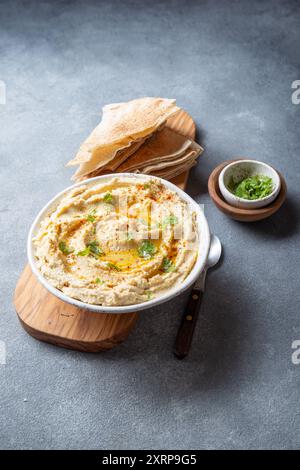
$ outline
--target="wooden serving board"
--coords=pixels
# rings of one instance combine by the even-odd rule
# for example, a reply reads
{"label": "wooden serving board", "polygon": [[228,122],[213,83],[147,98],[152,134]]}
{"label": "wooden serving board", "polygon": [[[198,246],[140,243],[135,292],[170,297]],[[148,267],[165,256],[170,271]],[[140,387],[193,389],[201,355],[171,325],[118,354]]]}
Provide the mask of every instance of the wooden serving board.
{"label": "wooden serving board", "polygon": [[[49,292],[41,285],[33,274],[28,264],[20,277],[15,290],[14,303],[18,317],[24,329],[34,338],[66,348],[88,352],[97,352],[109,349],[125,340],[132,329],[138,317],[138,313],[120,314],[112,314],[98,313],[76,307],[62,301]],[[185,111],[181,111],[174,118],[170,119],[167,125],[171,128],[184,135],[194,139],[196,131],[195,124],[190,116]],[[184,190],[187,182],[188,171],[171,180],[175,184]]]}

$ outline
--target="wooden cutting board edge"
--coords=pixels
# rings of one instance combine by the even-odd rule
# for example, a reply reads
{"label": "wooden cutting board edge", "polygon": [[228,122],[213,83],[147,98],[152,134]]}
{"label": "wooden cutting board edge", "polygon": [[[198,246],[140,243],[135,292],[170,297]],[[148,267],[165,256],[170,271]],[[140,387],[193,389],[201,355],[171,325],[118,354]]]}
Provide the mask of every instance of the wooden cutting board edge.
{"label": "wooden cutting board edge", "polygon": [[[40,284],[27,264],[17,283],[14,295],[14,303],[17,315],[23,328],[35,339],[66,348],[86,352],[98,352],[110,349],[124,341],[132,330],[138,317],[138,312],[126,314],[110,314],[98,313],[79,308],[64,302],[52,295]],[[182,110],[167,123],[169,127],[186,136],[194,139],[196,132],[195,124],[189,114]],[[184,190],[187,183],[189,172],[185,172],[171,181]]]}

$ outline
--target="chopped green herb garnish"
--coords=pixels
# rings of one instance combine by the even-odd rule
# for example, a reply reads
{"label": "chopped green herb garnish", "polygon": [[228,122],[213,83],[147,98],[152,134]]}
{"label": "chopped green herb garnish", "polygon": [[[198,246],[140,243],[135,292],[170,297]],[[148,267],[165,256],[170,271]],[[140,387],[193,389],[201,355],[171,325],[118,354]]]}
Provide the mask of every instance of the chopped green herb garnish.
{"label": "chopped green herb garnish", "polygon": [[113,195],[109,192],[108,192],[104,195],[103,200],[107,203],[108,203],[112,204],[113,202]]}
{"label": "chopped green herb garnish", "polygon": [[95,222],[96,218],[95,213],[96,215],[96,209],[92,209],[94,210],[90,211],[86,218],[88,221],[92,223]]}
{"label": "chopped green herb garnish", "polygon": [[150,189],[150,185],[151,184],[147,183],[143,185],[143,189]]}
{"label": "chopped green herb garnish", "polygon": [[58,246],[60,250],[61,251],[66,255],[67,255],[74,252],[74,249],[68,247],[64,241],[61,241]]}
{"label": "chopped green herb garnish", "polygon": [[163,219],[162,226],[163,228],[169,225],[173,226],[177,224],[178,222],[178,218],[173,214],[171,214]]}
{"label": "chopped green herb garnish", "polygon": [[153,256],[156,252],[157,251],[155,245],[149,240],[144,240],[140,245],[138,248],[138,255],[143,258],[145,259],[149,259],[153,257]]}
{"label": "chopped green herb garnish", "polygon": [[163,258],[163,261],[161,266],[161,270],[166,273],[175,271],[176,268],[175,267],[174,263],[168,258]]}
{"label": "chopped green herb garnish", "polygon": [[86,256],[91,255],[97,258],[104,254],[103,250],[99,247],[99,243],[95,240],[87,244],[85,249],[77,253],[78,256]]}
{"label": "chopped green herb garnish", "polygon": [[108,267],[117,271],[121,271],[121,270],[118,266],[113,263],[109,262],[106,263]]}
{"label": "chopped green herb garnish", "polygon": [[77,255],[78,256],[88,256],[90,253],[90,249],[91,248],[87,247],[83,250],[78,252]]}
{"label": "chopped green herb garnish", "polygon": [[147,293],[147,300],[151,300],[153,297],[153,295],[151,291],[149,291],[151,290],[147,291],[146,295]]}
{"label": "chopped green herb garnish", "polygon": [[87,246],[90,250],[90,253],[97,256],[98,257],[104,254],[103,250],[102,249],[99,245],[99,243],[95,240],[87,244]]}
{"label": "chopped green herb garnish", "polygon": [[96,278],[95,281],[96,284],[102,284],[105,282],[100,279],[101,278]]}
{"label": "chopped green herb garnish", "polygon": [[261,199],[271,194],[274,188],[273,182],[271,178],[264,175],[254,175],[246,178],[239,183],[235,183],[231,181],[228,188],[233,194],[240,198],[248,200],[254,200]]}

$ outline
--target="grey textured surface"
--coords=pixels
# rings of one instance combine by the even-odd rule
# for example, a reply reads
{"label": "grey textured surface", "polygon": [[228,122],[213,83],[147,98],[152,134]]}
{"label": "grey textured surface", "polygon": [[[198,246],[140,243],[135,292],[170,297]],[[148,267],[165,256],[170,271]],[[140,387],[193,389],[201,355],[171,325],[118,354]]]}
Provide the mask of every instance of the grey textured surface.
{"label": "grey textured surface", "polygon": [[[299,448],[299,409],[300,367],[291,363],[291,341],[300,339],[299,296],[299,190],[300,152],[299,135],[300,107],[291,103],[291,82],[300,78],[299,33],[300,11],[298,1],[205,2],[183,1],[95,2],[82,0],[74,2],[0,2],[0,77],[7,85],[7,104],[0,106],[1,283],[0,338],[6,344],[7,364],[0,366],[0,448],[140,448],[167,449],[218,448]],[[177,326],[186,301],[186,296],[142,314],[129,339],[116,349],[104,354],[88,355],[65,350],[35,341],[21,329],[11,302],[15,283],[26,261],[26,236],[33,218],[48,199],[68,185],[71,171],[63,166],[99,119],[101,106],[106,103],[131,99],[143,95],[172,97],[195,118],[205,153],[191,175],[187,192],[204,204],[210,227],[223,240],[224,256],[221,266],[210,274],[200,319],[190,356],[182,363],[173,358],[172,348]],[[219,162],[237,155],[247,156],[268,161],[284,173],[289,187],[288,199],[281,211],[267,221],[250,225],[233,222],[217,211],[207,195],[207,177]]]}

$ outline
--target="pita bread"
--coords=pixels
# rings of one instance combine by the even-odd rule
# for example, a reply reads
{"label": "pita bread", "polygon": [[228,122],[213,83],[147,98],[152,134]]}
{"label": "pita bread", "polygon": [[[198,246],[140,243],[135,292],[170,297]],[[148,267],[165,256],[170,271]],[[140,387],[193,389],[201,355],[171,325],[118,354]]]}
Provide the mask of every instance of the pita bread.
{"label": "pita bread", "polygon": [[195,151],[191,151],[186,153],[182,156],[174,160],[168,161],[158,162],[154,164],[144,167],[139,171],[145,174],[153,174],[153,172],[159,171],[165,169],[171,168],[177,166],[182,166],[183,164],[187,164],[192,161],[196,160],[196,153]]}
{"label": "pita bread", "polygon": [[[171,179],[180,174],[188,170],[197,163],[197,160],[196,160],[192,158],[180,165],[172,165],[171,167],[165,168],[157,168],[150,173],[151,175],[161,177],[165,179]],[[101,175],[108,174],[111,172],[108,170],[98,170],[91,174],[89,177],[95,177]],[[137,170],[133,172],[136,173],[144,173],[144,171],[138,170]],[[117,169],[116,172],[120,172]],[[83,181],[86,178],[82,178]]]}
{"label": "pita bread", "polygon": [[142,147],[130,157],[120,166],[118,167],[118,171],[123,171],[123,172],[135,170],[145,166],[145,165],[166,159],[172,159],[184,153],[190,146],[192,142],[191,140],[183,136],[166,127],[156,133],[144,143]]}
{"label": "pita bread", "polygon": [[[71,180],[79,180],[79,178],[86,177],[92,172],[99,169],[103,168],[107,166],[114,166],[115,160],[122,162],[135,151],[144,143],[145,139],[138,139],[136,142],[128,144],[126,147],[119,148],[121,147],[117,146],[112,149],[108,150],[107,156],[111,156],[105,165],[100,164],[95,166],[94,158],[92,161],[81,164],[73,176]],[[102,148],[102,159],[106,154]]]}
{"label": "pita bread", "polygon": [[128,148],[119,150],[116,155],[115,158],[104,167],[102,167],[103,169],[113,171],[117,168],[140,148],[144,143],[146,139],[141,139],[131,144],[132,145]]}
{"label": "pita bread", "polygon": [[157,176],[168,180],[172,179],[184,172],[189,170],[191,168],[197,164],[197,160],[193,160],[190,162],[179,166],[175,166],[171,168],[162,170],[160,170],[150,173],[154,176]]}
{"label": "pita bread", "polygon": [[118,150],[129,147],[131,143],[144,138],[150,135],[166,122],[166,120],[178,112],[180,108],[176,107],[175,100],[170,99],[154,98],[147,97],[130,101],[126,103],[119,103],[108,105],[103,107],[103,114],[101,122],[93,131],[82,145],[74,159],[67,163],[68,166],[76,165],[80,164],[82,167],[77,174],[78,177],[88,173],[109,163],[115,156]]}
{"label": "pita bread", "polygon": [[[176,175],[192,167],[197,158],[203,151],[202,147],[193,141],[178,134],[174,131],[168,128],[164,128],[148,140],[130,157],[117,167],[112,168],[115,161],[110,162],[112,164],[94,171],[87,176],[92,177],[98,176],[101,174],[107,174],[113,171],[118,172],[133,172],[157,175],[163,174],[167,175],[176,171]],[[171,150],[175,151],[173,153],[164,155],[164,154]],[[179,144],[177,151],[174,143]]]}

